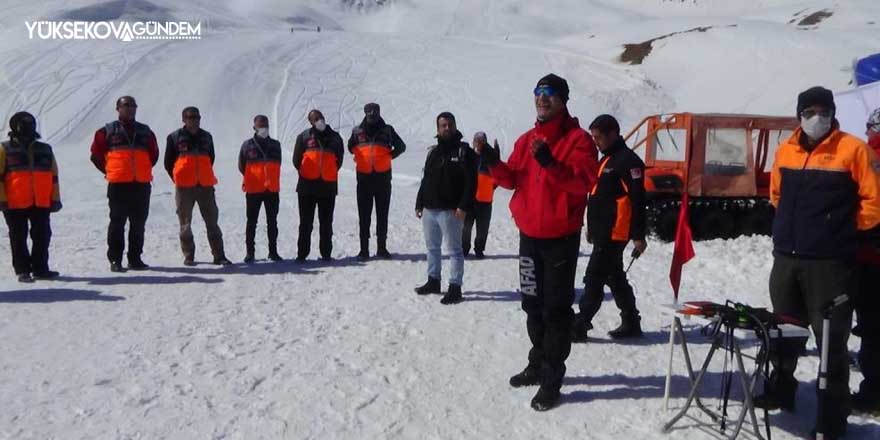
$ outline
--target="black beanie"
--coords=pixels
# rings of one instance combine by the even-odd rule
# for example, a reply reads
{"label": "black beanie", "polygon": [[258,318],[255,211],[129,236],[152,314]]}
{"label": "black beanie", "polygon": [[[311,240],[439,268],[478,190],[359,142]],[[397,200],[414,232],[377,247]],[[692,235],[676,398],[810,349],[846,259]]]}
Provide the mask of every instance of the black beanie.
{"label": "black beanie", "polygon": [[369,103],[364,106],[364,111],[365,113],[370,112],[380,113],[380,106],[376,103]]}
{"label": "black beanie", "polygon": [[[29,119],[36,124],[36,120],[33,115],[25,111],[19,111],[10,118],[9,123],[10,132],[8,133],[10,137],[14,136],[18,133],[17,128],[21,121],[25,119]],[[39,133],[34,132],[36,140],[40,138]]]}
{"label": "black beanie", "polygon": [[439,121],[441,118],[449,120],[453,122],[453,124],[456,124],[455,116],[450,112],[446,111],[448,112],[443,112],[438,115],[436,119],[436,123],[435,125],[439,126]]}
{"label": "black beanie", "polygon": [[819,105],[829,109],[832,111],[832,117],[836,112],[836,108],[832,91],[829,90],[820,86],[816,86],[803,91],[798,95],[797,106],[797,117],[799,118],[802,111],[807,108],[814,105]]}
{"label": "black beanie", "polygon": [[545,76],[539,80],[536,87],[545,86],[549,86],[555,91],[559,93],[559,97],[565,102],[567,102],[569,98],[569,87],[566,80],[552,73]]}

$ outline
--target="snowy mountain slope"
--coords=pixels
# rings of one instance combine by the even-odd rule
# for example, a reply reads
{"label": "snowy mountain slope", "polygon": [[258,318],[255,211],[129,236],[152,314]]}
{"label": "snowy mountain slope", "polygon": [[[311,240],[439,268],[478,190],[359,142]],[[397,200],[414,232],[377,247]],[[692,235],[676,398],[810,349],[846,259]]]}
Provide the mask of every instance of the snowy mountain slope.
{"label": "snowy mountain slope", "polygon": [[[451,109],[468,139],[478,129],[498,138],[505,149],[534,121],[531,92],[536,80],[551,70],[567,78],[572,88],[571,112],[587,125],[598,113],[613,112],[627,127],[648,113],[681,110],[792,114],[796,92],[813,84],[847,88],[850,59],[878,49],[880,8],[873,0],[804,1],[518,0],[447,2],[407,0],[359,5],[349,1],[207,1],[133,0],[104,3],[91,0],[28,2],[13,0],[0,2],[0,130],[18,108],[34,111],[60,162],[64,210],[53,217],[52,265],[66,276],[58,281],[22,287],[10,274],[7,242],[0,242],[0,254],[7,267],[0,280],[0,438],[597,438],[717,438],[695,424],[664,437],[658,428],[671,414],[660,411],[669,317],[663,306],[672,300],[667,278],[672,246],[654,241],[630,272],[644,317],[647,339],[633,345],[610,343],[603,333],[617,324],[613,303],[606,304],[597,319],[596,342],[573,347],[562,407],[539,415],[527,407],[533,390],[510,390],[506,378],[524,366],[527,340],[516,291],[517,232],[507,210],[508,192],[498,191],[487,261],[466,262],[464,305],[442,308],[435,297],[417,298],[410,289],[424,280],[423,233],[411,212],[426,147],[432,143],[436,113]],[[244,204],[234,159],[256,113],[270,115],[273,135],[283,142],[281,254],[292,258],[298,224],[290,152],[309,108],[322,108],[331,125],[347,136],[368,101],[380,102],[384,118],[398,129],[410,148],[395,163],[390,242],[395,261],[355,262],[357,223],[352,160],[344,163],[335,219],[335,263],[237,265],[229,269],[181,267],[172,187],[163,170],[156,169],[145,256],[153,271],[116,276],[105,270],[106,207],[103,180],[87,160],[92,132],[115,116],[113,102],[124,93],[139,98],[138,120],[150,124],[161,139],[180,125],[179,112],[186,105],[198,105],[217,144],[218,201],[228,254],[237,261],[243,254]],[[733,299],[767,307],[770,243],[767,237],[697,243],[697,258],[684,268],[683,299]],[[165,42],[29,41],[24,20],[170,18],[204,22],[203,40]],[[774,438],[800,438],[810,430],[816,358],[803,359],[798,413],[773,416]],[[714,28],[659,40],[640,66],[616,62],[625,45],[703,26]],[[877,421],[853,417],[853,438],[880,437]],[[834,13],[816,26],[800,27],[788,21],[825,9]],[[198,260],[208,258],[202,222],[195,220]],[[680,405],[687,386],[683,376],[676,376],[673,405]],[[258,234],[258,257],[266,252]],[[721,380],[713,374],[711,391]],[[305,30],[321,25],[321,34]]]}

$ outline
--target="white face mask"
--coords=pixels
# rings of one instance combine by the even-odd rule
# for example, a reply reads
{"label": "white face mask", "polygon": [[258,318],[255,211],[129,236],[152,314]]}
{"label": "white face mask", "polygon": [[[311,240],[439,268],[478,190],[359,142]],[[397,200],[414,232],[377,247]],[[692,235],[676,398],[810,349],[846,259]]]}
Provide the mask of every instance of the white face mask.
{"label": "white face mask", "polygon": [[326,124],[324,120],[325,119],[320,119],[316,121],[314,126],[318,131],[323,132],[326,128]]}
{"label": "white face mask", "polygon": [[256,135],[261,138],[266,139],[269,135],[269,131],[268,127],[259,127],[261,128],[256,128]]}
{"label": "white face mask", "polygon": [[817,114],[808,119],[801,117],[801,127],[805,134],[812,140],[817,140],[821,138],[829,132],[831,128],[833,117],[824,117]]}

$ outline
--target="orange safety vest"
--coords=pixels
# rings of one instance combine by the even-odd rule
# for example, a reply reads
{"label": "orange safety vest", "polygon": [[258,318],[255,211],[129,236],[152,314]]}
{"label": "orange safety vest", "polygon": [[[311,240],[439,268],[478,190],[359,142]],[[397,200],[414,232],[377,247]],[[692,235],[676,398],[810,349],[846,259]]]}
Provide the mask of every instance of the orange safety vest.
{"label": "orange safety vest", "polygon": [[481,171],[478,174],[477,187],[475,199],[479,202],[486,203],[490,203],[493,201],[495,186],[495,181],[488,171]]}
{"label": "orange safety vest", "polygon": [[242,153],[245,161],[243,181],[242,188],[245,193],[280,192],[280,169],[281,165],[280,146],[277,141],[273,139],[269,139],[270,144],[266,151],[252,138],[245,142]]}
{"label": "orange safety vest", "polygon": [[105,157],[105,173],[107,181],[113,183],[128,183],[132,182],[147,183],[152,182],[152,163],[149,152],[149,139],[151,135],[151,129],[146,125],[134,121],[134,137],[130,138],[120,121],[114,121],[105,125],[106,139],[108,150]]}
{"label": "orange safety vest", "polygon": [[35,141],[26,147],[12,142],[7,141],[2,143],[5,166],[3,183],[5,187],[5,193],[6,203],[9,209],[25,209],[33,207],[44,208],[50,208],[52,203],[54,187],[57,178],[54,174],[54,157],[51,147],[47,144]]}
{"label": "orange safety vest", "polygon": [[195,137],[187,133],[181,133],[185,129],[181,129],[172,134],[172,140],[178,151],[172,174],[174,183],[177,187],[186,188],[197,186],[209,187],[217,184],[217,179],[214,173],[210,153],[213,149],[213,141],[210,134],[202,131]]}
{"label": "orange safety vest", "polygon": [[[614,224],[611,233],[611,241],[628,241],[631,226],[632,216],[632,207],[629,195],[629,188],[621,178],[620,182],[623,188],[623,195],[615,199],[616,207],[616,215]],[[603,173],[605,167],[612,156],[608,154],[601,162],[599,167],[597,179],[589,196],[594,196],[598,191],[599,182]]]}
{"label": "orange safety vest", "polygon": [[374,137],[370,138],[364,130],[359,127],[355,127],[354,137],[356,138],[356,144],[350,149],[354,155],[357,172],[362,174],[383,173],[390,171],[392,167],[392,151],[391,140],[388,134],[383,130],[379,131]]}
{"label": "orange safety vest", "polygon": [[300,176],[305,179],[312,180],[319,179],[329,182],[335,182],[338,180],[337,159],[336,154],[331,150],[325,150],[323,144],[314,136],[310,136],[305,139],[305,149],[303,155],[302,162],[299,168]]}

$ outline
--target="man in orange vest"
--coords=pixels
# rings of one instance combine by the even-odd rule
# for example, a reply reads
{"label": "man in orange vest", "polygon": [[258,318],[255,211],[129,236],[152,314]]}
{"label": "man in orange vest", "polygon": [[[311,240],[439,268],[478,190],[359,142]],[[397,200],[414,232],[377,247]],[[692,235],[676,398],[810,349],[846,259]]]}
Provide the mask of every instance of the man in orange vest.
{"label": "man in orange vest", "polygon": [[[39,141],[35,118],[27,112],[17,112],[9,121],[9,140],[0,143],[0,206],[8,226],[13,266],[19,282],[32,282],[36,279],[48,279],[57,277],[59,273],[48,269],[48,253],[51,236],[50,213],[61,209],[60,195],[56,163],[52,149],[48,144]],[[27,244],[29,226],[32,245],[30,253]]]}
{"label": "man in orange vest", "polygon": [[388,218],[391,196],[391,161],[404,152],[406,146],[392,126],[385,123],[380,114],[380,106],[374,102],[364,106],[365,117],[361,123],[353,128],[348,144],[349,151],[354,155],[357,179],[357,198],[359,222],[360,250],[357,258],[362,261],[369,259],[369,249],[370,227],[374,200],[376,207],[377,258],[390,259],[391,255],[387,249],[387,236]]}
{"label": "man in orange vest", "polygon": [[[492,213],[492,204],[496,185],[487,165],[478,158],[477,163],[478,172],[476,193],[473,208],[467,215],[464,223],[462,235],[462,247],[464,256],[468,257],[471,247],[471,238],[473,226],[476,222],[476,236],[474,240],[474,254],[476,259],[483,259]],[[481,154],[482,148],[493,148],[488,145],[486,133],[477,131],[473,139],[473,148],[477,155]],[[494,146],[496,154],[500,156],[500,152],[497,141],[495,139]]]}
{"label": "man in orange vest", "polygon": [[[855,303],[855,308],[858,324],[853,330],[853,334],[859,336],[861,340],[858,356],[859,367],[863,377],[858,390],[852,397],[853,409],[860,412],[880,412],[880,322],[877,318],[877,312],[880,307],[880,292],[878,292],[878,274],[880,274],[880,226],[863,234],[858,253],[859,266],[859,295]],[[875,164],[880,167],[880,128],[880,107],[870,115],[866,125],[866,133],[869,146],[874,150]]]}
{"label": "man in orange vest", "polygon": [[342,137],[326,123],[323,114],[318,110],[311,110],[307,116],[311,127],[300,134],[296,139],[293,155],[293,163],[299,174],[297,187],[300,221],[299,229],[297,262],[304,262],[310,251],[312,232],[315,212],[317,207],[319,221],[319,248],[322,261],[332,261],[332,226],[335,201],[338,190],[338,171],[341,167],[344,154],[344,149]]}
{"label": "man in orange vest", "polygon": [[184,266],[195,266],[195,246],[191,226],[194,207],[197,203],[206,225],[208,241],[212,251],[214,264],[221,265],[232,264],[225,256],[221,229],[218,224],[219,211],[216,203],[214,186],[218,182],[212,169],[215,157],[213,140],[210,133],[200,128],[200,113],[197,107],[186,107],[182,112],[183,127],[168,135],[164,159],[164,166],[175,185],[175,200],[180,229],[179,235],[184,259]]}
{"label": "man in orange vest", "polygon": [[242,188],[246,195],[246,255],[244,262],[249,264],[255,262],[255,239],[256,227],[261,207],[265,205],[267,228],[267,234],[269,251],[268,258],[276,262],[284,260],[277,252],[277,239],[278,235],[277,218],[280,201],[279,197],[280,187],[281,145],[278,141],[269,137],[269,118],[264,115],[257,115],[254,119],[254,135],[243,143],[240,150],[238,165],[239,169],[243,176]]}
{"label": "man in orange vest", "polygon": [[159,151],[155,135],[147,125],[135,121],[137,106],[135,99],[129,95],[118,98],[116,105],[118,119],[107,124],[96,131],[91,148],[91,160],[98,170],[102,172],[108,182],[107,193],[110,211],[110,222],[108,230],[108,247],[107,256],[111,264],[111,272],[124,272],[122,265],[123,252],[125,248],[125,223],[129,222],[129,247],[127,255],[129,270],[146,270],[149,266],[142,261],[141,255],[143,251],[145,225],[149,212],[152,175],[152,168],[159,159]]}

